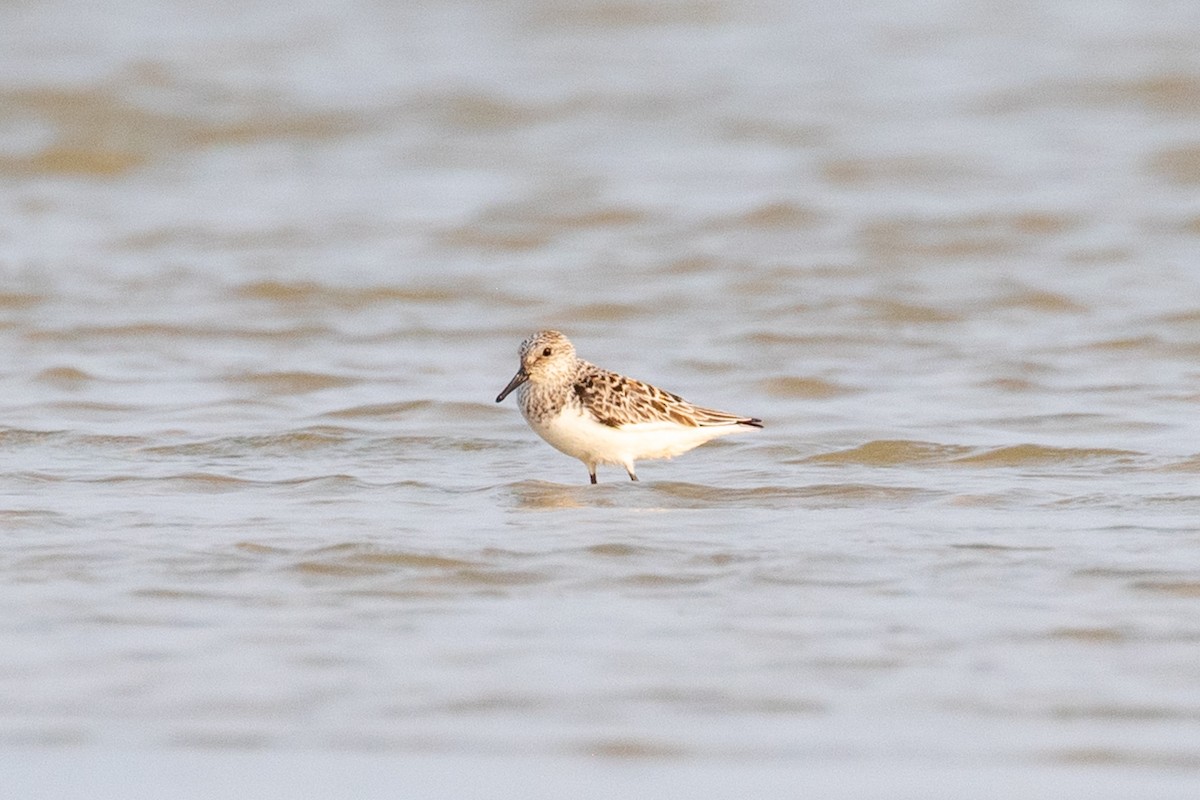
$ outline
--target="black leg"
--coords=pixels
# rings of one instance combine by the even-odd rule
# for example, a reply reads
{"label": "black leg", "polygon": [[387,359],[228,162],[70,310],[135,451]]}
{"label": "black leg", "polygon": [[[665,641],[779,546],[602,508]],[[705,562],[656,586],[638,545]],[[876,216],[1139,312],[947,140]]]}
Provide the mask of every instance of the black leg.
{"label": "black leg", "polygon": [[635,473],[631,472],[629,472],[629,474],[631,481],[637,481],[639,480]]}
{"label": "black leg", "polygon": [[589,475],[591,484],[597,484],[597,478],[595,473],[590,471]]}

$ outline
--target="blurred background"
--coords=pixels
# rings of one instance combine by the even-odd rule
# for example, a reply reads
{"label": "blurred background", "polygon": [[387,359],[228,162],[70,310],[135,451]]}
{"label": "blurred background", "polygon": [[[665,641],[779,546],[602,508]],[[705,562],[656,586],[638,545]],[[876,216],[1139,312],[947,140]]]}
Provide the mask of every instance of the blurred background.
{"label": "blurred background", "polygon": [[[0,2],[0,768],[19,797],[51,786],[58,797],[392,795],[398,784],[461,796],[655,796],[683,788],[698,796],[881,796],[992,796],[1052,788],[1057,796],[1173,796],[1200,777],[1200,490],[1200,191],[1200,6],[1193,2],[644,2],[148,3]],[[515,369],[517,343],[542,326],[566,331],[583,357],[716,407],[765,418],[765,430],[640,468],[638,487],[602,467],[600,485],[526,429],[513,402],[492,403]]]}

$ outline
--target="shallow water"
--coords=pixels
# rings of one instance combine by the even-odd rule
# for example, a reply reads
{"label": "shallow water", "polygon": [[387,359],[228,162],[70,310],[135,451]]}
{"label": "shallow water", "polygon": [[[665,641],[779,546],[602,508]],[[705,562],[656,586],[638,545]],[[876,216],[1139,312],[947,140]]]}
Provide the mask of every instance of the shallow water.
{"label": "shallow water", "polygon": [[[322,796],[392,796],[398,781],[458,796],[607,796],[601,785],[628,793],[790,796],[799,784],[830,796],[1170,796],[1200,780],[1200,195],[1200,16],[1192,3],[1066,3],[992,11],[979,4],[760,4],[442,3],[413,7],[296,5],[14,5],[0,9],[0,457],[0,770],[21,797],[53,784],[55,796]],[[764,418],[764,431],[714,442],[674,461],[639,463],[640,484],[602,466],[599,484],[528,431],[512,402],[492,402],[513,372],[520,338],[542,326],[567,331],[583,357],[712,406]]]}

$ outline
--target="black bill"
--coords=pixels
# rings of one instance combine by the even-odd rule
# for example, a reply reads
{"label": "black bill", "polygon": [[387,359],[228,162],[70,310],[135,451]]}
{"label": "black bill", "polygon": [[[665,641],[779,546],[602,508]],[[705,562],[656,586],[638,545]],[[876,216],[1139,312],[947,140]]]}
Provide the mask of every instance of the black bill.
{"label": "black bill", "polygon": [[517,372],[513,378],[497,397],[495,402],[499,403],[515,389],[530,378],[523,368]]}

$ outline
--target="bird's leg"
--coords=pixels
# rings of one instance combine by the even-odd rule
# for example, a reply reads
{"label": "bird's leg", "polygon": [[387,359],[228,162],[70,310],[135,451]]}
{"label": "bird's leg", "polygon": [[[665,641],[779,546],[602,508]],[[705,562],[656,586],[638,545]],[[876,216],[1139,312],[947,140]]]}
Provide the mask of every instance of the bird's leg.
{"label": "bird's leg", "polygon": [[594,471],[589,471],[590,484],[597,484],[597,479],[596,475]]}
{"label": "bird's leg", "polygon": [[636,474],[632,468],[627,468],[627,471],[631,480],[635,482],[639,480]]}

